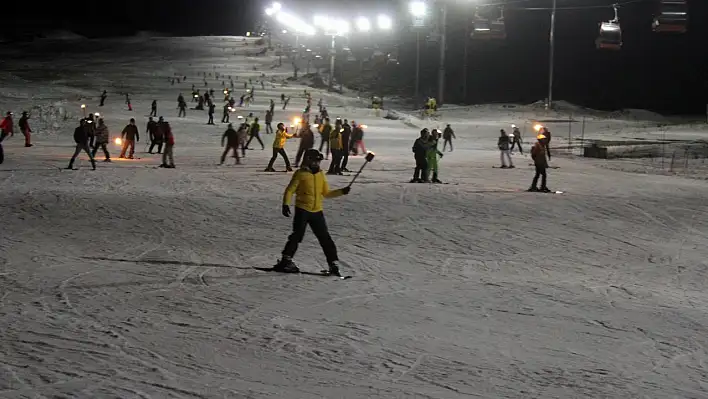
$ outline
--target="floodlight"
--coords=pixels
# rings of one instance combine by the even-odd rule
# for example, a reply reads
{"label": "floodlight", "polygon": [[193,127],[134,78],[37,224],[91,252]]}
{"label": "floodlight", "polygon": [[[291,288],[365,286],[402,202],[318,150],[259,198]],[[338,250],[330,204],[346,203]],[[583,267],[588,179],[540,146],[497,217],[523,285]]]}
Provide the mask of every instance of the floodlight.
{"label": "floodlight", "polygon": [[368,32],[371,28],[371,24],[367,17],[361,17],[357,18],[356,23],[358,30],[362,32]]}
{"label": "floodlight", "polygon": [[391,19],[389,16],[383,15],[379,15],[377,18],[378,27],[383,30],[387,30],[391,29],[393,24]]}
{"label": "floodlight", "polygon": [[271,8],[267,8],[265,11],[266,15],[271,16],[275,13],[275,12],[276,11]]}
{"label": "floodlight", "polygon": [[286,34],[289,32],[285,29],[284,28],[281,32],[283,33],[281,34]]}
{"label": "floodlight", "polygon": [[277,12],[281,10],[282,6],[279,2],[274,2],[271,7],[275,12]]}
{"label": "floodlight", "polygon": [[419,18],[424,17],[427,13],[427,7],[425,2],[421,1],[412,1],[409,6],[410,13],[415,17]]}

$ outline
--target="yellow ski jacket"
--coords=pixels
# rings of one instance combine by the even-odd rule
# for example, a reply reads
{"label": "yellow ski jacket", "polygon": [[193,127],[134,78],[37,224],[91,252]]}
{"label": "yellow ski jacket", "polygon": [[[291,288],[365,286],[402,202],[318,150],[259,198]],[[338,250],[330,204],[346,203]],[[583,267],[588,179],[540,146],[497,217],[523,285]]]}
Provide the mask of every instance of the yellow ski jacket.
{"label": "yellow ski jacket", "polygon": [[294,173],[290,182],[285,191],[283,198],[283,205],[290,205],[293,194],[296,194],[295,206],[306,211],[315,213],[323,210],[323,198],[332,198],[344,195],[341,189],[330,191],[328,183],[322,170],[314,174],[306,167],[302,167]]}
{"label": "yellow ski jacket", "polygon": [[278,149],[284,148],[287,139],[291,138],[294,136],[290,134],[283,130],[277,130],[275,136],[274,142],[273,144],[273,148]]}

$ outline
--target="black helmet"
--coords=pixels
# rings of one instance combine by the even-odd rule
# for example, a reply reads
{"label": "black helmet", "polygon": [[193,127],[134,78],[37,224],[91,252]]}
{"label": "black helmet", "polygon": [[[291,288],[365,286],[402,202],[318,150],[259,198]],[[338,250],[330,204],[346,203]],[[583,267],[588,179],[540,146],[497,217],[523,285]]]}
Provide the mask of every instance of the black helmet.
{"label": "black helmet", "polygon": [[324,158],[321,152],[316,149],[309,149],[304,152],[303,160],[304,162],[317,160],[315,161],[320,161]]}

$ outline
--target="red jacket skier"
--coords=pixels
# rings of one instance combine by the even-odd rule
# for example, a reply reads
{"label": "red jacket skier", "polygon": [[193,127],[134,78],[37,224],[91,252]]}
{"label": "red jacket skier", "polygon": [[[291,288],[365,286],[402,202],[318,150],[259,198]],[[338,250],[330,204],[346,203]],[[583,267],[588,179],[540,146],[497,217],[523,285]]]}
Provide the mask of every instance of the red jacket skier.
{"label": "red jacket skier", "polygon": [[31,140],[31,129],[28,122],[29,117],[27,111],[23,111],[22,116],[19,121],[19,127],[25,138],[25,147],[32,147]]}

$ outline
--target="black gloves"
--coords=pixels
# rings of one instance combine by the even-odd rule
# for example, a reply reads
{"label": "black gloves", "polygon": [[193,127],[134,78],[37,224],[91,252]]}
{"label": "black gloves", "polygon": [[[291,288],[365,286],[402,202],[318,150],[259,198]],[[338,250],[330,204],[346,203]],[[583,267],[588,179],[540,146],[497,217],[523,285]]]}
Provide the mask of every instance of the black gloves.
{"label": "black gloves", "polygon": [[282,212],[283,216],[288,217],[292,216],[291,215],[290,207],[287,205],[283,205],[282,208]]}
{"label": "black gloves", "polygon": [[341,189],[341,190],[344,195],[350,194],[349,193],[351,189],[351,188],[352,187],[348,186]]}

